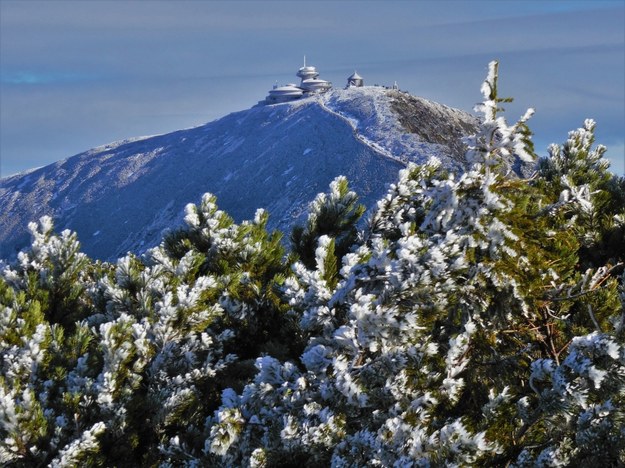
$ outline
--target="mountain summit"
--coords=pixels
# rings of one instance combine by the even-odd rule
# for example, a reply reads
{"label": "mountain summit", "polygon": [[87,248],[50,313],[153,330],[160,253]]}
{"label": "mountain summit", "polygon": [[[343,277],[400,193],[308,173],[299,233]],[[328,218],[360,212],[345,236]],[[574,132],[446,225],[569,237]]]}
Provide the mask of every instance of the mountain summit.
{"label": "mountain summit", "polygon": [[234,113],[204,125],[163,135],[126,140],[95,148],[51,165],[3,179],[0,185],[0,258],[10,258],[31,242],[26,224],[45,215],[53,217],[57,230],[69,229],[77,232],[85,253],[99,259],[112,260],[130,251],[139,253],[159,242],[164,229],[175,227],[181,223],[186,203],[198,201],[204,192],[216,194],[220,206],[238,221],[253,218],[256,208],[264,208],[270,212],[270,227],[288,231],[292,225],[302,220],[309,202],[338,175],[345,175],[368,208],[385,193],[387,184],[395,181],[399,169],[411,161],[420,163],[437,156],[447,168],[462,168],[462,136],[474,133],[478,120],[469,114],[397,90],[380,87],[352,87],[285,103],[261,106]]}

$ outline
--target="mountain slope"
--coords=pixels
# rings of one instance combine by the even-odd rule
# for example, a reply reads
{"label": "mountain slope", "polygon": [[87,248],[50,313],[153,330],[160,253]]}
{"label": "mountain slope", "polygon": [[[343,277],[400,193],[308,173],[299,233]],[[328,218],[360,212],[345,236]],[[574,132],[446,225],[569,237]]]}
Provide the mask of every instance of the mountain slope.
{"label": "mountain slope", "polygon": [[473,132],[477,121],[469,114],[400,92],[378,87],[339,90],[289,103],[257,107],[234,113],[202,126],[153,137],[123,141],[93,149],[49,166],[0,180],[0,258],[9,258],[30,242],[26,224],[46,214],[54,218],[57,230],[68,228],[77,232],[86,253],[99,259],[113,259],[129,251],[140,252],[159,243],[163,229],[175,227],[181,222],[185,204],[199,200],[203,193],[212,192],[218,197],[219,206],[239,221],[251,218],[258,207],[270,211],[270,227],[287,230],[305,214],[307,204],[338,175],[346,175],[352,187],[369,208],[383,194],[387,184],[395,181],[398,170],[409,161],[422,162],[434,156],[450,167],[461,167],[462,147],[458,143],[460,137]]}

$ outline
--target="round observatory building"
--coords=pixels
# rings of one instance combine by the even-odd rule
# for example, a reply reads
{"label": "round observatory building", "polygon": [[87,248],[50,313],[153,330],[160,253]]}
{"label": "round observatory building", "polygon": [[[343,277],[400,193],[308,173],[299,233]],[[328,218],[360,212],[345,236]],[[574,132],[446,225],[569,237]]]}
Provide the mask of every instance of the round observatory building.
{"label": "round observatory building", "polygon": [[269,91],[269,95],[265,99],[265,104],[271,104],[292,101],[313,94],[324,93],[332,88],[332,83],[328,81],[319,78],[319,74],[314,66],[307,66],[306,61],[304,56],[304,64],[295,75],[301,79],[299,86],[292,84],[281,86],[276,85]]}
{"label": "round observatory building", "polygon": [[276,84],[269,92],[269,94],[266,99],[266,103],[277,103],[286,102],[294,100],[299,99],[303,96],[304,91],[293,83],[278,87]]}

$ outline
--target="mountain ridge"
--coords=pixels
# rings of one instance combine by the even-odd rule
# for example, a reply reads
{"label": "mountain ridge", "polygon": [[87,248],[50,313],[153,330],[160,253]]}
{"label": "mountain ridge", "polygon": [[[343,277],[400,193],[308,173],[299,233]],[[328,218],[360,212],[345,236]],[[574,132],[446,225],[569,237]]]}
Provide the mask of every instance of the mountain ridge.
{"label": "mountain ridge", "polygon": [[[129,251],[139,253],[159,243],[163,230],[181,224],[185,204],[198,201],[204,192],[215,193],[219,206],[239,221],[252,218],[257,208],[266,208],[270,214],[269,227],[287,231],[305,215],[307,204],[338,175],[345,175],[368,209],[384,194],[387,185],[395,181],[399,169],[409,162],[422,163],[435,156],[448,168],[462,168],[462,137],[475,129],[478,120],[470,114],[395,90],[377,87],[336,90],[287,103],[259,106],[229,114],[217,120],[195,127],[160,135],[127,139],[94,148],[54,164],[0,180],[0,258],[9,258],[29,243],[27,223],[45,215],[53,216],[57,230],[70,229],[77,232],[84,251],[95,258],[112,260]],[[442,134],[450,136],[445,140],[439,139]]]}

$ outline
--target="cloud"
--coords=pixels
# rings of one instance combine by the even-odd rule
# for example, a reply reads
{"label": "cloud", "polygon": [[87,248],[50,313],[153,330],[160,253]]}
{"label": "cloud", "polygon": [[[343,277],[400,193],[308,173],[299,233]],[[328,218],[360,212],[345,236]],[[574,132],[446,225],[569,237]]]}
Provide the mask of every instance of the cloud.
{"label": "cloud", "polygon": [[16,72],[6,73],[0,77],[0,81],[5,84],[22,85],[43,85],[59,83],[74,83],[93,79],[93,76],[85,74],[64,72],[39,72],[20,71]]}

